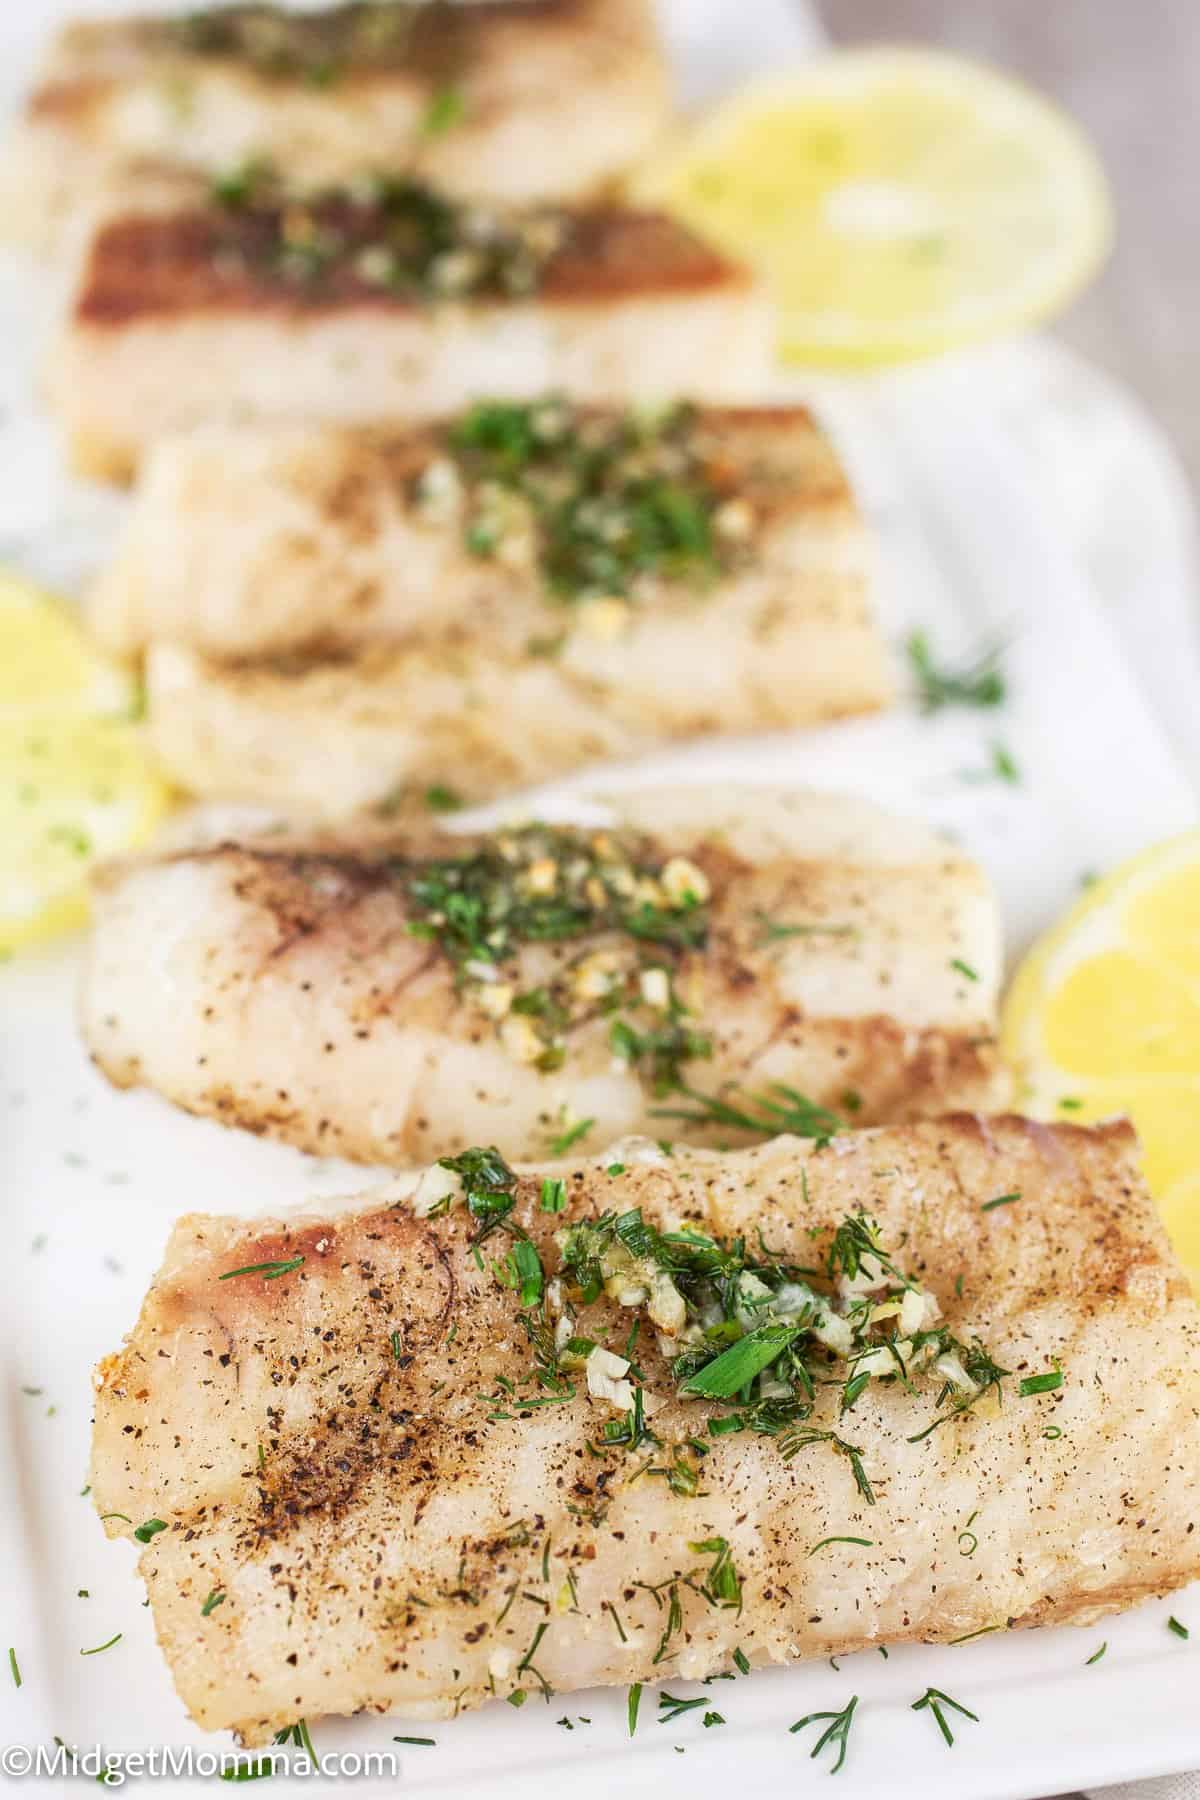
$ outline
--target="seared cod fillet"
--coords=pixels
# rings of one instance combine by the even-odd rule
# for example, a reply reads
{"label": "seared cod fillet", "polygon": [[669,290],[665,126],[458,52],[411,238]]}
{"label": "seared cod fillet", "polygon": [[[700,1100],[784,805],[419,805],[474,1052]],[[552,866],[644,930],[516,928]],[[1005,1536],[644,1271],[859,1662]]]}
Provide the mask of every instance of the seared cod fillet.
{"label": "seared cod fillet", "polygon": [[216,198],[173,181],[148,185],[123,209],[100,219],[83,255],[71,305],[48,371],[48,391],[82,471],[114,480],[130,477],[154,439],[205,423],[319,422],[349,425],[427,419],[456,412],[482,395],[514,399],[556,389],[583,400],[666,401],[687,390],[712,400],[755,398],[768,378],[771,350],[770,308],[750,273],[665,216],[611,204],[507,211],[457,203],[411,180],[380,178],[295,201],[249,175]]}
{"label": "seared cod fillet", "polygon": [[348,4],[300,15],[267,4],[214,7],[179,17],[131,17],[72,23],[61,31],[47,56],[0,171],[0,231],[48,249],[69,220],[148,163],[180,166],[213,179],[251,161],[269,161],[297,185],[311,187],[350,180],[376,168],[406,168],[462,196],[513,204],[574,198],[605,184],[640,160],[668,121],[667,77],[649,0],[478,0],[469,4]]}
{"label": "seared cod fillet", "polygon": [[407,432],[288,427],[250,433],[218,428],[167,441],[154,451],[122,547],[92,596],[91,621],[104,642],[122,654],[147,646],[147,709],[156,753],[181,785],[201,794],[260,800],[332,819],[442,783],[477,801],[601,759],[627,758],[673,739],[794,727],[882,706],[892,691],[887,651],[872,614],[872,549],[835,450],[804,409],[672,406],[653,414],[548,401],[478,404],[451,422]]}
{"label": "seared cod fillet", "polygon": [[780,1129],[832,1129],[827,1111],[865,1123],[1002,1103],[1008,1092],[993,1036],[1001,961],[996,903],[980,870],[931,833],[849,798],[769,790],[690,789],[617,796],[618,827],[521,827],[468,837],[386,832],[356,844],[266,839],[122,863],[101,878],[82,996],[82,1029],[95,1062],[117,1086],[150,1085],[184,1107],[326,1154],[397,1165],[478,1141],[525,1158],[580,1130],[591,1145],[628,1132],[725,1143]]}
{"label": "seared cod fillet", "polygon": [[[1200,1577],[1200,1316],[1136,1170],[1133,1132],[961,1116],[807,1144],[788,1138],[729,1155],[626,1141],[593,1161],[512,1172],[480,1150],[335,1211],[254,1223],[196,1214],[179,1222],[130,1340],[98,1368],[91,1486],[110,1536],[162,1520],[140,1559],[162,1648],[191,1717],[257,1745],[304,1716],[388,1711],[435,1718],[522,1690],[531,1699],[598,1684],[693,1679],[732,1670],[735,1653],[757,1666],[1046,1623],[1087,1623]],[[762,1370],[731,1398],[732,1360]]]}
{"label": "seared cod fillet", "polygon": [[[91,595],[90,623],[106,647],[129,655],[157,642],[186,646],[211,659],[250,659],[411,644],[449,635],[458,654],[484,633],[504,660],[524,654],[530,641],[574,634],[620,647],[621,662],[645,659],[656,691],[703,619],[703,639],[711,654],[714,613],[738,619],[765,653],[764,676],[778,680],[783,642],[794,632],[798,661],[842,676],[827,694],[831,712],[887,697],[886,656],[870,615],[871,548],[842,464],[828,437],[803,407],[672,407],[654,415],[547,400],[519,405],[478,404],[452,421],[420,428],[209,427],[161,441],[150,450],[117,553]],[[648,545],[638,527],[647,504],[664,512],[662,539]]]}

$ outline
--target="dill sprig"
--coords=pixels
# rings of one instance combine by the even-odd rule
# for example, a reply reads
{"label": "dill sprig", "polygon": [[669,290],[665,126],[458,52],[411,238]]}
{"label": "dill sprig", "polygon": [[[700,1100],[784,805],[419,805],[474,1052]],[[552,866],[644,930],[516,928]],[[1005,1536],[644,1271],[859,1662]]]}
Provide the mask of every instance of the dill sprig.
{"label": "dill sprig", "polygon": [[735,1130],[761,1136],[786,1134],[817,1139],[819,1143],[827,1142],[842,1129],[842,1122],[833,1112],[809,1099],[794,1088],[782,1083],[774,1083],[763,1093],[743,1097],[741,1103],[702,1093],[680,1080],[669,1089],[691,1102],[689,1107],[657,1108],[654,1115],[700,1125],[723,1125]]}
{"label": "dill sprig", "polygon": [[826,1720],[832,1721],[820,1735],[809,1756],[814,1759],[831,1743],[838,1745],[838,1754],[829,1772],[835,1774],[841,1770],[846,1758],[849,1735],[858,1701],[856,1694],[841,1711],[826,1711],[810,1713],[789,1727],[790,1733],[797,1733],[811,1724]]}
{"label": "dill sprig", "polygon": [[1006,680],[999,666],[1002,649],[997,645],[971,663],[958,668],[938,667],[927,635],[919,630],[911,634],[906,643],[906,653],[917,683],[919,704],[923,713],[932,714],[952,705],[985,709],[997,707],[1004,702],[1007,692]]}
{"label": "dill sprig", "polygon": [[955,1740],[949,1724],[942,1709],[947,1706],[973,1722],[978,1722],[978,1716],[942,1691],[929,1687],[921,1698],[912,1704],[912,1711],[930,1710],[948,1747],[952,1747]]}

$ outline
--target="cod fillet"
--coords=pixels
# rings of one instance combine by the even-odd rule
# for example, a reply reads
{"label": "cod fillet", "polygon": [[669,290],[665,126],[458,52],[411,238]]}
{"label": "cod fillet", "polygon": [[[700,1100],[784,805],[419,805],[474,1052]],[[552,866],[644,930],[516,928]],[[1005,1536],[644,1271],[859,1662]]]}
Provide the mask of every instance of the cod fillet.
{"label": "cod fillet", "polygon": [[461,203],[409,178],[382,177],[295,200],[248,175],[216,197],[176,180],[146,181],[122,208],[104,212],[86,245],[48,371],[47,390],[81,471],[106,479],[128,480],[155,439],[207,423],[389,424],[451,415],[482,396],[517,400],[555,389],[582,400],[663,402],[689,391],[709,400],[756,399],[768,381],[772,337],[769,305],[751,273],[666,216],[614,204],[511,210]]}
{"label": "cod fillet", "polygon": [[[858,1133],[818,1147],[787,1138],[728,1155],[627,1141],[595,1160],[511,1173],[484,1151],[340,1208],[281,1221],[194,1215],[179,1222],[130,1338],[98,1368],[91,1485],[110,1537],[156,1522],[140,1560],[161,1645],[191,1717],[256,1745],[304,1717],[365,1712],[440,1718],[519,1691],[530,1699],[602,1684],[688,1679],[908,1641],[950,1642],[981,1632],[1098,1619],[1200,1576],[1200,1317],[1136,1169],[1134,1134],[1123,1122],[1095,1129],[963,1116]],[[729,1398],[732,1355],[761,1369]]]}
{"label": "cod fillet", "polygon": [[78,214],[114,195],[146,166],[175,166],[215,179],[240,166],[266,161],[306,187],[340,183],[379,168],[405,168],[462,196],[511,204],[575,198],[607,184],[642,158],[668,122],[668,82],[649,0],[478,0],[469,4],[348,4],[299,14],[264,4],[211,7],[177,18],[147,16],[73,22],[60,32],[46,56],[0,170],[0,229],[41,249],[52,249]]}
{"label": "cod fillet", "polygon": [[[786,689],[785,656],[808,671],[815,710],[817,674],[829,680],[827,703],[833,713],[884,701],[889,691],[885,653],[871,615],[871,546],[842,464],[829,438],[804,407],[669,407],[656,414],[578,407],[551,398],[517,405],[478,404],[454,420],[423,428],[209,427],[161,441],[149,453],[117,552],[91,595],[90,622],[105,646],[125,656],[157,643],[178,645],[217,662],[333,654],[445,641],[461,656],[479,640],[506,664],[520,660],[536,642],[579,679],[620,691],[644,664],[639,691],[660,693],[674,665],[688,668],[682,687],[695,688],[688,646],[699,635],[713,662],[727,668],[736,631],[749,639],[743,656],[762,658],[757,680]],[[651,542],[642,521],[648,504],[660,536]]]}
{"label": "cod fillet", "polygon": [[585,1126],[589,1144],[630,1132],[728,1143],[781,1128],[827,1130],[829,1112],[866,1123],[1002,1104],[1008,1092],[994,1037],[1001,960],[996,903],[981,870],[932,833],[849,798],[773,790],[691,789],[618,796],[615,827],[536,826],[458,837],[381,830],[358,843],[265,838],[124,862],[101,876],[82,994],[82,1031],[95,1062],[117,1086],[150,1085],[181,1106],[322,1153],[393,1166],[443,1154],[464,1142],[496,1143],[507,1156],[532,1157]]}

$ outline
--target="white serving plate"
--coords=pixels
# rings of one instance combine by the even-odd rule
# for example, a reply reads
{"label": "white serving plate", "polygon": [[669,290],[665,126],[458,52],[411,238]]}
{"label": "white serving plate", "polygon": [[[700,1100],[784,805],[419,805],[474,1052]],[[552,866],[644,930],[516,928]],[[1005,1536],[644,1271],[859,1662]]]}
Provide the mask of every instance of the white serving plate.
{"label": "white serving plate", "polygon": [[[72,1018],[79,949],[74,944],[0,967],[0,1187],[6,1211],[6,1302],[0,1320],[0,1744],[102,1746],[112,1755],[162,1745],[230,1748],[188,1724],[157,1650],[130,1546],[108,1544],[85,1496],[91,1367],[130,1328],[175,1216],[189,1209],[266,1212],[380,1179],[179,1115],[148,1094],[113,1094],[88,1066]],[[822,383],[816,393],[840,438],[881,541],[886,626],[897,641],[917,623],[949,654],[1005,638],[1012,699],[1001,712],[922,719],[908,706],[883,719],[749,743],[707,745],[546,789],[545,805],[560,812],[588,793],[663,779],[794,781],[858,792],[932,820],[963,839],[996,879],[1014,951],[1070,901],[1082,877],[1196,821],[1196,803],[1066,549],[1041,513],[1014,447],[964,395],[960,366],[852,386]],[[1195,1702],[1200,1588],[1086,1630],[1023,1632],[955,1647],[912,1647],[757,1675],[704,1690],[672,1681],[672,1692],[707,1692],[729,1723],[705,1732],[695,1714],[661,1727],[648,1689],[636,1739],[626,1736],[624,1691],[572,1695],[425,1727],[379,1719],[313,1723],[319,1752],[398,1749],[403,1787],[435,1796],[659,1795],[665,1783],[685,1784],[701,1800],[744,1787],[823,1781],[792,1721],[860,1695],[858,1719],[837,1792],[845,1800],[1007,1800],[1200,1765],[1200,1711]],[[46,428],[30,410],[27,379],[36,311],[26,279],[0,274],[8,412],[0,433],[14,477],[0,506],[0,550],[71,579],[96,561],[117,507],[62,480]],[[745,73],[748,43],[772,57],[801,42],[783,0],[749,0],[734,10],[706,0],[669,0],[690,90],[712,87],[724,43]],[[979,1713],[947,1751],[930,1717],[909,1709],[930,1683]],[[1015,756],[1022,782],[975,781],[997,739]],[[393,1747],[394,1731],[435,1737],[435,1749]],[[1164,1629],[1170,1610],[1192,1623],[1191,1645]],[[19,1656],[24,1685],[13,1688],[3,1662],[10,1642]],[[120,1630],[122,1641],[101,1656],[79,1656]],[[29,1781],[29,1791],[58,1791],[58,1781]],[[392,1778],[357,1790],[395,1792]],[[589,1718],[568,1735],[556,1720]],[[1105,1638],[1103,1661],[1084,1663]]]}

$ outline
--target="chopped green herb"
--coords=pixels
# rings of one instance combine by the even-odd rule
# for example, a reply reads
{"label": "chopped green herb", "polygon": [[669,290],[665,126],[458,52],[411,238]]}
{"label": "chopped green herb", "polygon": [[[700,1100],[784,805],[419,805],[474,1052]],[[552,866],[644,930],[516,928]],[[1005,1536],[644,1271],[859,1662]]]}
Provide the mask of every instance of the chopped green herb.
{"label": "chopped green herb", "polygon": [[525,1704],[527,1697],[526,1689],[518,1688],[510,1692],[506,1698],[508,1703],[513,1707],[519,1709]]}
{"label": "chopped green herb", "polygon": [[611,1615],[621,1643],[627,1642],[627,1637],[615,1608],[611,1602],[606,1601],[602,1603],[601,1611],[608,1611]]}
{"label": "chopped green herb", "polygon": [[207,1617],[226,1600],[226,1592],[222,1589],[214,1589],[208,1595],[201,1609],[202,1616]]}
{"label": "chopped green herb", "polygon": [[770,1324],[748,1333],[726,1351],[682,1382],[680,1392],[711,1398],[729,1398],[737,1394],[781,1356],[800,1334],[800,1326]]}
{"label": "chopped green herb", "polygon": [[225,1272],[217,1278],[222,1281],[251,1274],[261,1274],[265,1280],[275,1280],[300,1267],[306,1259],[302,1254],[287,1260],[268,1261],[241,1267]]}
{"label": "chopped green herb", "polygon": [[965,979],[975,983],[980,979],[977,971],[970,965],[960,958],[953,958],[949,966],[957,972],[963,975]]}
{"label": "chopped green herb", "polygon": [[394,1736],[392,1741],[402,1744],[418,1746],[436,1747],[436,1740],[431,1738],[415,1736]]}
{"label": "chopped green herb", "polygon": [[625,1165],[619,1162],[615,1162],[607,1166],[606,1173],[610,1178],[616,1178],[625,1172]]}
{"label": "chopped green herb", "polygon": [[439,136],[461,122],[466,113],[466,101],[461,89],[447,85],[434,93],[429,102],[422,125],[422,135],[428,138]]}
{"label": "chopped green herb", "polygon": [[628,1734],[631,1738],[636,1734],[641,1697],[643,1689],[641,1682],[629,1686],[627,1702],[627,1716]]}
{"label": "chopped green herb", "polygon": [[751,1665],[743,1650],[739,1647],[734,1650],[733,1655],[733,1660],[740,1673],[745,1675],[750,1673]]}
{"label": "chopped green herb", "polygon": [[566,1182],[561,1178],[547,1178],[543,1179],[540,1197],[540,1211],[557,1214],[565,1210],[566,1202]]}
{"label": "chopped green herb", "polygon": [[1091,1666],[1101,1660],[1105,1654],[1107,1649],[1107,1641],[1104,1641],[1100,1646],[1086,1661],[1084,1666]]}
{"label": "chopped green herb", "polygon": [[1167,1629],[1181,1639],[1186,1640],[1190,1637],[1190,1630],[1172,1615],[1167,1622]]}
{"label": "chopped green herb", "polygon": [[508,1258],[514,1278],[511,1284],[518,1288],[520,1307],[527,1309],[535,1306],[540,1302],[544,1288],[544,1274],[537,1250],[528,1239],[522,1238],[517,1241]]}
{"label": "chopped green herb", "polygon": [[569,1127],[551,1142],[550,1147],[552,1153],[557,1156],[564,1155],[591,1130],[595,1122],[594,1118],[586,1118]]}
{"label": "chopped green herb", "polygon": [[1059,1109],[1065,1111],[1075,1111],[1082,1110],[1083,1104],[1083,1100],[1075,1097],[1063,1097],[1058,1100],[1057,1104]]}
{"label": "chopped green herb", "polygon": [[951,1645],[956,1645],[971,1641],[983,1635],[987,1635],[1005,1627],[999,1624],[991,1624],[979,1628],[947,1641]]}
{"label": "chopped green herb", "polygon": [[981,1204],[980,1211],[986,1212],[1013,1204],[1022,1198],[1020,1191],[1015,1191],[994,1198]]}
{"label": "chopped green herb", "polygon": [[658,1702],[659,1710],[659,1723],[671,1723],[687,1713],[707,1705],[706,1697],[688,1699],[678,1698],[664,1691],[659,1696]]}
{"label": "chopped green herb", "polygon": [[595,602],[620,609],[638,604],[656,580],[683,583],[701,591],[748,559],[746,533],[725,529],[734,519],[754,519],[736,485],[736,468],[728,455],[713,455],[702,415],[684,403],[653,413],[628,409],[603,422],[557,397],[525,403],[482,402],[451,429],[448,447],[455,460],[458,482],[468,495],[466,542],[474,554],[490,558],[515,539],[536,560],[548,598],[566,603]]}
{"label": "chopped green herb", "polygon": [[1022,1378],[1019,1387],[1019,1395],[1024,1398],[1060,1389],[1063,1383],[1063,1373],[1061,1368],[1038,1375]]}
{"label": "chopped green herb", "polygon": [[168,1529],[167,1523],[159,1519],[151,1519],[135,1529],[134,1536],[137,1541],[144,1544],[149,1543],[155,1535]]}
{"label": "chopped green herb", "polygon": [[835,923],[813,922],[795,923],[784,921],[774,921],[760,910],[755,915],[760,927],[759,946],[763,947],[772,943],[798,938],[819,937],[859,937],[859,928],[850,923]]}
{"label": "chopped green herb", "polygon": [[470,1215],[478,1221],[480,1227],[473,1241],[478,1244],[506,1219],[515,1206],[517,1178],[495,1147],[474,1147],[456,1156],[440,1158],[438,1165],[461,1177]]}
{"label": "chopped green herb", "polygon": [[954,1737],[942,1708],[949,1707],[973,1722],[978,1722],[978,1716],[943,1692],[930,1686],[921,1698],[912,1704],[912,1710],[917,1711],[928,1709],[932,1712],[941,1733],[948,1747],[953,1747]]}
{"label": "chopped green herb", "polygon": [[725,1718],[718,1712],[714,1710],[710,1710],[704,1714],[702,1721],[703,1727],[707,1729],[716,1726],[723,1726],[726,1722]]}
{"label": "chopped green herb", "polygon": [[808,1553],[810,1557],[828,1545],[837,1544],[848,1544],[865,1547],[871,1547],[874,1541],[854,1536],[828,1536],[812,1546]]}
{"label": "chopped green herb", "polygon": [[11,1646],[8,1651],[10,1670],[14,1685],[18,1690],[22,1685],[22,1677],[15,1649]]}
{"label": "chopped green herb", "polygon": [[1002,743],[996,742],[992,744],[991,757],[992,770],[997,778],[1012,785],[1019,785],[1021,778],[1020,770],[1010,751]]}
{"label": "chopped green herb", "polygon": [[731,1548],[723,1536],[689,1543],[688,1547],[696,1555],[711,1555],[714,1559],[703,1581],[701,1592],[712,1606],[734,1608],[740,1613],[742,1605],[742,1590],[740,1580],[732,1561]]}
{"label": "chopped green herb", "polygon": [[462,797],[451,787],[441,784],[433,784],[426,789],[424,798],[427,810],[436,813],[443,814],[461,810],[464,804]]}
{"label": "chopped green herb", "polygon": [[680,1081],[675,1089],[692,1103],[691,1108],[657,1108],[654,1116],[674,1118],[695,1124],[723,1125],[735,1130],[765,1136],[789,1134],[829,1141],[842,1127],[838,1117],[786,1084],[775,1083],[763,1094],[746,1097],[743,1104],[736,1104],[698,1091]]}
{"label": "chopped green herb", "polygon": [[518,1675],[528,1671],[538,1682],[544,1698],[548,1702],[553,1696],[553,1689],[534,1664],[533,1659],[544,1636],[549,1629],[549,1622],[545,1620],[537,1626],[532,1640],[516,1671]]}
{"label": "chopped green herb", "polygon": [[789,1732],[795,1734],[813,1723],[827,1720],[832,1721],[819,1737],[809,1756],[814,1759],[831,1743],[837,1745],[838,1753],[830,1772],[835,1774],[841,1770],[846,1758],[848,1739],[858,1701],[856,1694],[841,1712],[829,1711],[818,1712],[807,1715],[789,1727]]}
{"label": "chopped green herb", "polygon": [[100,1653],[114,1646],[123,1636],[123,1632],[119,1632],[104,1643],[90,1649],[81,1649],[80,1653],[83,1657]]}
{"label": "chopped green herb", "polygon": [[972,664],[960,669],[938,669],[927,636],[922,632],[914,632],[907,641],[906,650],[918,687],[918,697],[922,712],[931,714],[950,706],[965,706],[988,709],[1001,705],[1006,697],[1006,682],[998,666],[1001,649],[994,648]]}

